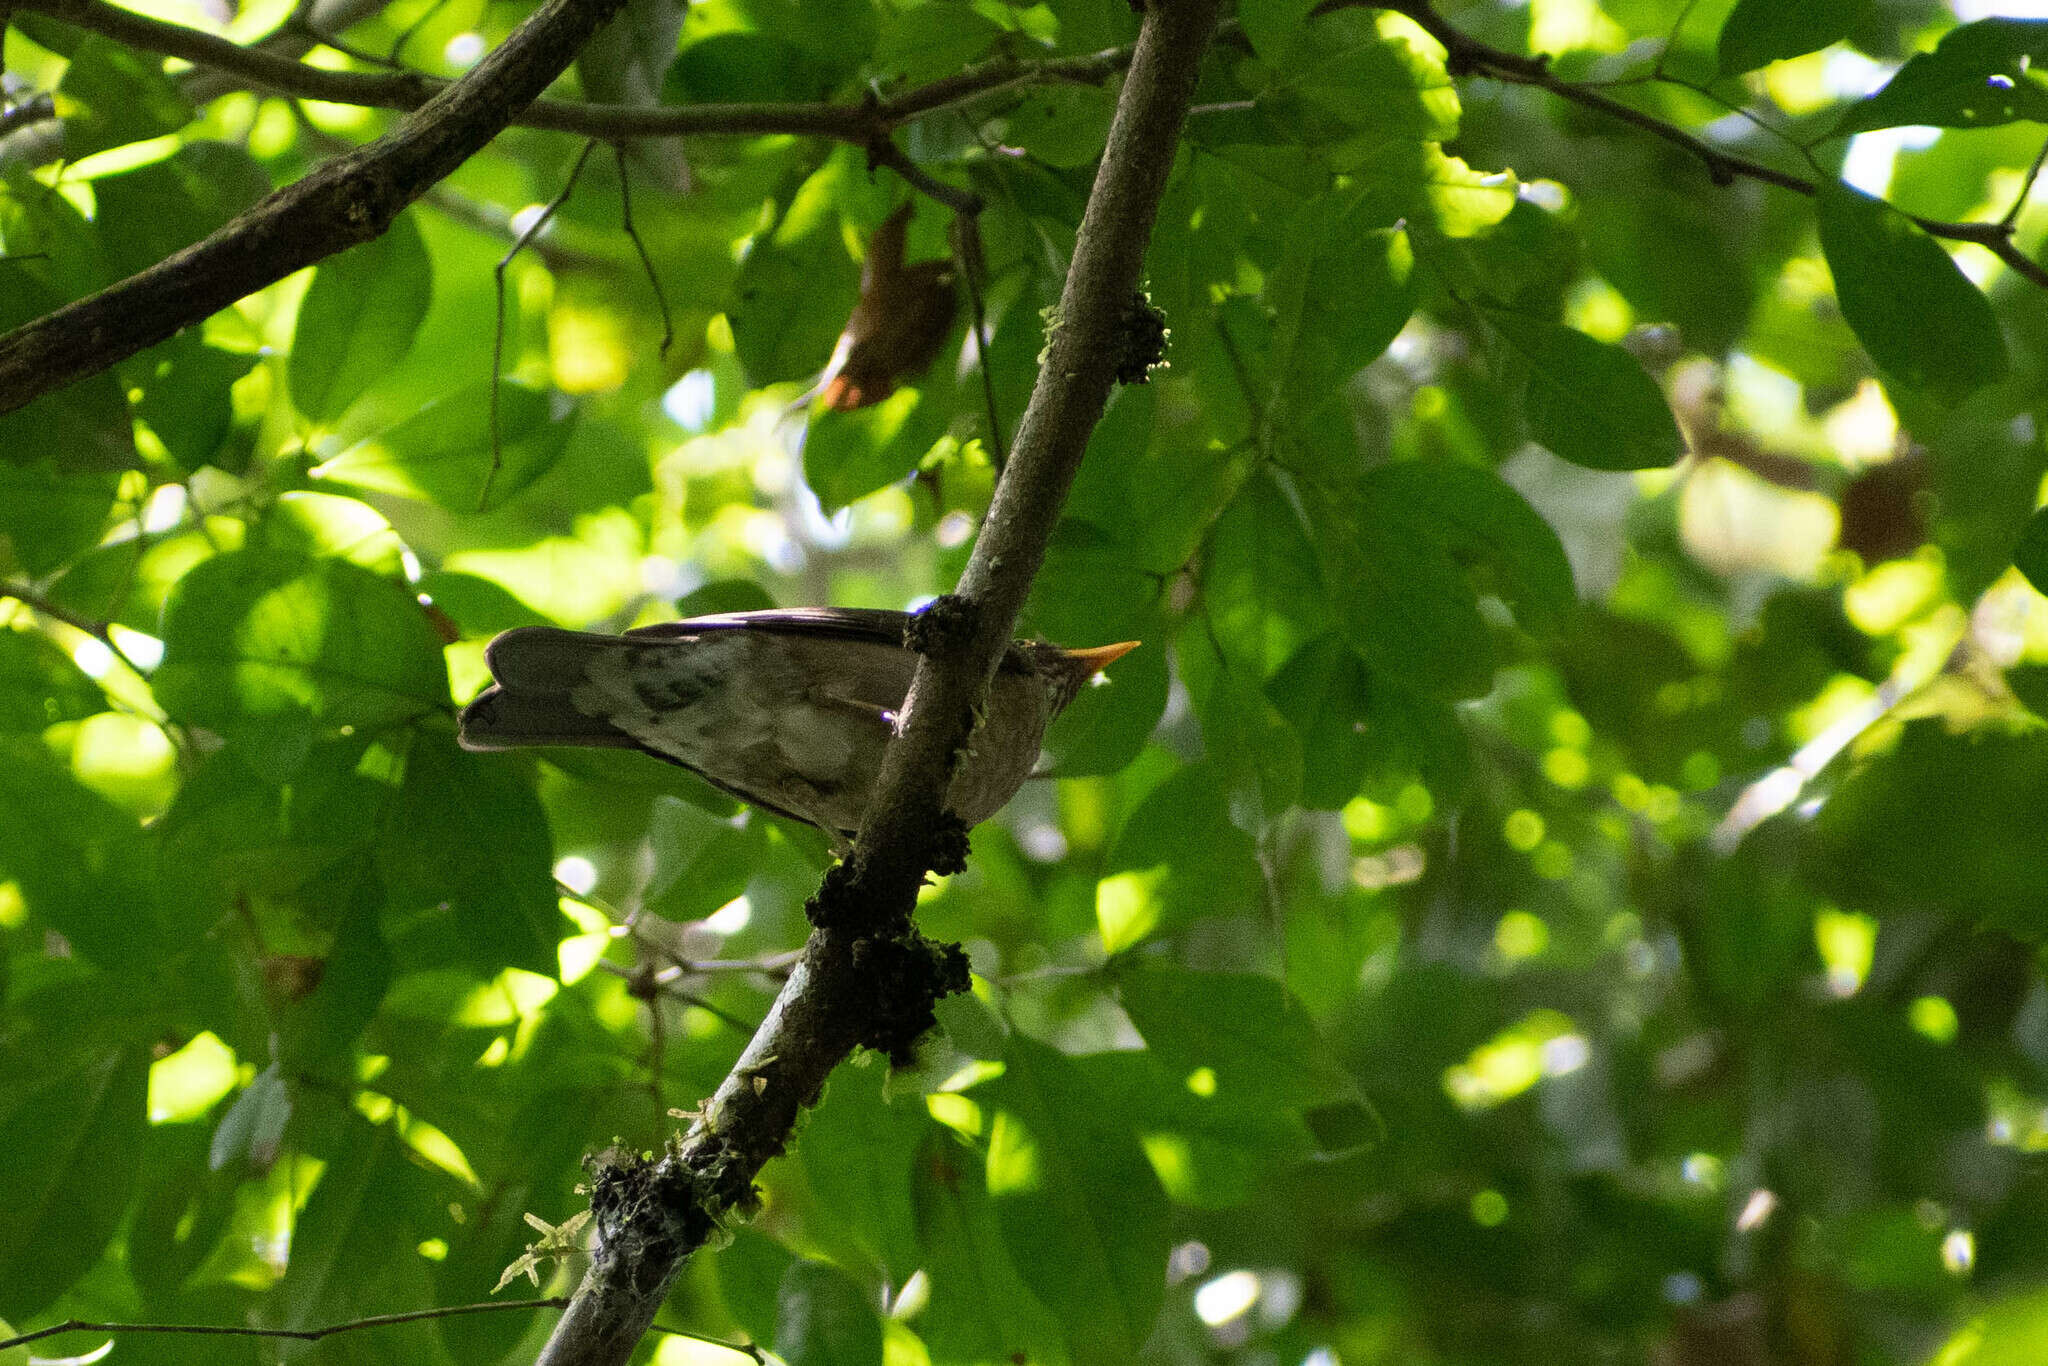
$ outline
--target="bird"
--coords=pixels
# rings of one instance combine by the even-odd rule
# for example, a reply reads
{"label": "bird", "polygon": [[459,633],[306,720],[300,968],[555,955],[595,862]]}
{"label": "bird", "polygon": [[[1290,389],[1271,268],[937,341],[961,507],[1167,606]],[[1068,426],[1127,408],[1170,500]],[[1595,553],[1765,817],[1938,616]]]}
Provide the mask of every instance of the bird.
{"label": "bird", "polygon": [[872,233],[861,275],[858,299],[815,391],[823,408],[844,412],[874,405],[889,397],[902,382],[922,374],[938,356],[957,312],[954,261],[944,258],[907,264],[903,260],[912,205],[905,203]]}
{"label": "bird", "polygon": [[[633,748],[687,768],[736,799],[823,830],[843,856],[866,811],[919,656],[904,640],[912,614],[878,609],[807,607],[698,616],[610,635],[528,625],[499,634],[485,649],[493,683],[462,710],[458,738],[465,749],[485,752],[556,745]],[[1009,801],[1034,768],[1046,728],[1089,680],[1139,642],[1070,650],[1039,641],[1014,641],[1004,652],[970,743],[949,788],[947,807],[967,827],[985,820]]]}

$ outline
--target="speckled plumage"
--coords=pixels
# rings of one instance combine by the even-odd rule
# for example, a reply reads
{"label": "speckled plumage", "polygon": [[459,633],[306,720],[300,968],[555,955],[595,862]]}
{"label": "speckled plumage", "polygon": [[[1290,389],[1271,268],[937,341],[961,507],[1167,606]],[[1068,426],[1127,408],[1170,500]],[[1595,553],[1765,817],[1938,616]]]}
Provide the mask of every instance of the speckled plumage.
{"label": "speckled plumage", "polygon": [[[729,614],[672,622],[613,636],[531,627],[506,632],[491,643],[486,657],[496,682],[462,711],[461,742],[467,749],[492,750],[555,744],[636,748],[691,769],[737,797],[844,837],[857,828],[879,774],[883,753],[918,659],[902,642],[907,613],[819,608]],[[991,686],[985,714],[949,792],[949,808],[969,826],[984,820],[1012,797],[1036,761],[1045,729],[1088,677],[1130,646],[1071,652],[1036,642],[1017,642],[1009,650]]]}

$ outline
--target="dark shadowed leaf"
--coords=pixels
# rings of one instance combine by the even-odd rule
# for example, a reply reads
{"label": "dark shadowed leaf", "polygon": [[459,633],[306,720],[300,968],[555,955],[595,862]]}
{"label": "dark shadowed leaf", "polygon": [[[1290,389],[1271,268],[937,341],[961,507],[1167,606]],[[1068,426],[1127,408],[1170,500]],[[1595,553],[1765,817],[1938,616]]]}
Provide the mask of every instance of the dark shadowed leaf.
{"label": "dark shadowed leaf", "polygon": [[846,1273],[825,1262],[802,1259],[791,1264],[779,1286],[773,1349],[792,1366],[880,1366],[882,1359],[882,1328],[869,1296]]}
{"label": "dark shadowed leaf", "polygon": [[1872,7],[1869,0],[1808,0],[1792,5],[1775,0],[1740,0],[1724,22],[1718,40],[1719,68],[1724,75],[1740,74],[1775,61],[1817,50],[1847,36]]}
{"label": "dark shadowed leaf", "polygon": [[1685,453],[1685,445],[1661,388],[1627,350],[1569,327],[1519,313],[1488,308],[1481,315],[1506,346],[1523,381],[1523,408],[1532,438],[1562,458],[1592,469],[1629,470],[1669,466]]}
{"label": "dark shadowed leaf", "polygon": [[2037,65],[2048,58],[2048,19],[1988,18],[1950,30],[1932,53],[1916,53],[1886,85],[1848,109],[1833,131],[1835,137],[1892,126],[1985,127],[2019,120],[2048,121],[2048,89],[2043,88]]}
{"label": "dark shadowed leaf", "polygon": [[2048,510],[2040,510],[2031,517],[2013,554],[2013,563],[2034,587],[2037,591],[2048,595]]}
{"label": "dark shadowed leaf", "polygon": [[57,91],[57,109],[64,122],[64,153],[73,161],[106,149],[157,137],[182,127],[194,117],[194,108],[163,70],[163,58],[135,50],[93,33],[76,46]]}
{"label": "dark shadowed leaf", "polygon": [[1870,763],[1827,801],[1817,820],[1816,872],[1840,894],[1874,910],[1930,910],[2034,940],[2048,934],[2048,922],[2037,892],[2048,877],[2048,845],[2029,836],[2048,797],[2048,738],[2039,733],[1953,735],[1931,720],[1909,724],[1894,752]]}
{"label": "dark shadowed leaf", "polygon": [[50,725],[82,718],[107,709],[105,693],[50,638],[34,631],[0,630],[0,733],[38,733]]}
{"label": "dark shadowed leaf", "polygon": [[28,1097],[0,1119],[0,1222],[9,1232],[0,1249],[0,1313],[21,1320],[42,1310],[97,1260],[127,1210],[143,1149],[149,1057],[145,1051],[133,1049],[108,1054]]}
{"label": "dark shadowed leaf", "polygon": [[555,947],[563,928],[552,871],[553,859],[545,813],[512,760],[460,750],[446,729],[421,728],[406,755],[405,772],[392,825],[379,850],[379,864],[395,912],[417,911],[446,904],[454,931],[482,969],[513,965],[546,975],[555,969]]}
{"label": "dark shadowed leaf", "polygon": [[2007,373],[2007,357],[2002,333],[1988,301],[1937,242],[1895,208],[1845,185],[1829,184],[1817,198],[1819,236],[1845,317],[1879,367],[1908,387],[1925,391],[1950,404]]}
{"label": "dark shadowed leaf", "polygon": [[1086,1082],[1072,1061],[1020,1034],[1012,1039],[1002,1078],[972,1094],[995,1109],[987,1163],[987,1185],[1004,1242],[1019,1275],[1060,1321],[1075,1366],[1126,1366],[1151,1334],[1164,1294],[1170,1228],[1167,1200],[1134,1132]]}
{"label": "dark shadowed leaf", "polygon": [[0,738],[0,869],[17,883],[25,906],[43,925],[63,935],[77,954],[105,968],[145,971],[156,966],[168,949],[157,906],[155,852],[134,817],[76,780],[33,735]]}

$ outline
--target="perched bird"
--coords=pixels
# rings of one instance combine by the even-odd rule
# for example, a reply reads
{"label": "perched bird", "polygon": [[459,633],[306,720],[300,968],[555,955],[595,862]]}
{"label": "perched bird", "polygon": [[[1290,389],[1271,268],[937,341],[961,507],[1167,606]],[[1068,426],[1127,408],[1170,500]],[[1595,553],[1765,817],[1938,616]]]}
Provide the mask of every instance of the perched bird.
{"label": "perched bird", "polygon": [[882,402],[903,382],[922,374],[938,356],[957,312],[954,261],[945,258],[906,264],[903,260],[912,205],[905,203],[872,233],[861,275],[858,300],[819,382],[818,399],[825,408],[847,412]]}
{"label": "perched bird", "polygon": [[[616,636],[525,626],[499,635],[485,656],[495,681],[460,714],[460,742],[467,749],[489,751],[543,745],[637,748],[690,769],[739,799],[825,830],[842,850],[866,811],[919,656],[903,642],[908,613],[868,609],[802,608],[705,616],[642,628]],[[947,806],[970,827],[1001,809],[1031,772],[1047,725],[1072,701],[1083,683],[1138,642],[1077,650],[1021,640],[1010,645],[993,679],[982,719],[954,776]]]}

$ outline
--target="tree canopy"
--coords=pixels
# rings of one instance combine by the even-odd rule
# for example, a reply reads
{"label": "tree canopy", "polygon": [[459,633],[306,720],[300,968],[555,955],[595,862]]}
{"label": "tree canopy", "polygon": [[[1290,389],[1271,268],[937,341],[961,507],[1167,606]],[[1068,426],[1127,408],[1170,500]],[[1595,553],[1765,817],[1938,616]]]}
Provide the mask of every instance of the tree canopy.
{"label": "tree canopy", "polygon": [[[1237,0],[1212,24],[1209,0],[300,0],[11,0],[0,109],[0,1341],[67,1322],[299,1332],[315,1340],[90,1328],[0,1351],[169,1363],[594,1361],[553,1324],[585,1271],[591,1207],[623,1264],[654,1288],[636,1361],[854,1366],[1652,1362],[1984,1365],[2035,1360],[2048,1336],[2048,830],[2048,265],[2047,17],[1979,0]],[[907,608],[956,591],[986,638],[930,651],[891,792],[931,803],[1001,637],[1140,641],[1048,733],[1043,774],[973,836],[965,869],[924,886],[926,806],[891,805],[842,874],[822,833],[740,805],[686,771],[631,752],[467,753],[455,733],[493,634],[532,623],[600,630],[779,604]],[[843,1018],[957,942],[973,975],[914,1050]],[[644,1173],[690,1177],[665,1261],[624,1246]],[[841,921],[832,898],[874,882],[903,906]],[[408,1318],[499,1297],[550,1305]]]}

